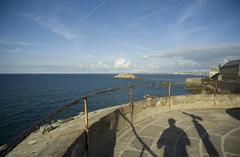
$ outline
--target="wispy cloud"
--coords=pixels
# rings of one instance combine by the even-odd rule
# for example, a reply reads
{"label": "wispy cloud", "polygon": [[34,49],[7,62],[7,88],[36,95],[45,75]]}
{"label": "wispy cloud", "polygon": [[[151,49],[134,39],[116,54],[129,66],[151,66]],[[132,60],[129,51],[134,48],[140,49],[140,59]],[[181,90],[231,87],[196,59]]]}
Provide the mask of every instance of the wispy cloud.
{"label": "wispy cloud", "polygon": [[14,54],[18,53],[22,51],[22,49],[18,48],[3,48],[5,49],[1,48],[0,50],[0,54]]}
{"label": "wispy cloud", "polygon": [[104,0],[101,2],[89,12],[84,16],[80,19],[79,24],[80,24],[92,15],[97,11],[97,9],[101,7],[107,0]]}
{"label": "wispy cloud", "polygon": [[156,11],[150,13],[140,16],[137,17],[132,20],[142,20],[147,19],[151,17],[156,16],[168,10],[168,8],[162,8],[164,9],[160,9]]}
{"label": "wispy cloud", "polygon": [[178,23],[182,23],[186,21],[188,19],[193,16],[203,7],[205,0],[194,0],[194,2],[191,6],[186,9],[178,19],[177,21]]}
{"label": "wispy cloud", "polygon": [[110,69],[110,65],[107,64],[102,62],[103,61],[98,61],[98,62],[90,64],[81,64],[77,65],[77,68],[81,70],[97,70],[104,69],[102,70],[106,69],[104,70]]}
{"label": "wispy cloud", "polygon": [[[70,28],[56,16],[51,16],[46,14],[42,14],[38,15],[30,13],[31,14],[25,14],[22,16],[26,17],[35,22],[46,29],[50,30],[52,32],[65,38],[71,40],[79,38],[83,35],[78,34],[77,30]],[[100,3],[84,16],[79,20],[78,24],[80,24],[96,12],[106,1],[107,0],[104,0]]]}
{"label": "wispy cloud", "polygon": [[127,47],[135,48],[136,49],[145,51],[150,52],[158,53],[162,51],[154,49],[151,48],[148,48],[141,46],[129,44],[120,44],[120,46]]}
{"label": "wispy cloud", "polygon": [[211,44],[195,45],[191,45],[179,47],[174,48],[176,49],[162,51],[162,53],[161,54],[149,55],[145,55],[141,57],[144,59],[164,59],[162,60],[171,59],[184,60],[190,63],[190,62],[199,64],[201,68],[203,67],[208,68],[209,66],[216,65],[221,63],[225,60],[231,60],[240,58],[240,43],[225,43],[223,44]]}
{"label": "wispy cloud", "polygon": [[0,44],[13,45],[28,46],[48,46],[46,44],[36,43],[29,42],[23,41],[12,41],[4,40],[0,40]]}
{"label": "wispy cloud", "polygon": [[76,34],[73,30],[70,29],[62,22],[56,17],[55,16],[43,15],[25,14],[24,16],[39,24],[40,25],[45,28],[56,34],[61,36],[67,39],[75,39],[80,37],[80,36]]}
{"label": "wispy cloud", "polygon": [[190,36],[195,33],[199,33],[200,32],[205,31],[208,29],[204,26],[200,26],[195,24],[196,23],[191,23],[191,19],[194,18],[198,17],[198,14],[206,3],[208,1],[204,0],[193,0],[191,5],[186,8],[180,13],[178,19],[177,17],[176,21],[168,25],[168,30],[170,33],[173,41],[174,40],[180,42],[190,35]]}

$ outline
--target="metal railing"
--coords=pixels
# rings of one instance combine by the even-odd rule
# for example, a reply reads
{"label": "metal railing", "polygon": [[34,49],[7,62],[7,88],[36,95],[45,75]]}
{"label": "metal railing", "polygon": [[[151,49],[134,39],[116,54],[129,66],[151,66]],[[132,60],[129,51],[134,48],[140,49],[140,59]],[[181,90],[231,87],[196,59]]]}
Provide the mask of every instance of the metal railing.
{"label": "metal railing", "polygon": [[[126,89],[128,89],[128,101],[130,105],[129,111],[131,119],[132,119],[133,115],[133,106],[134,108],[133,99],[133,88],[146,87],[163,87],[163,86],[167,87],[168,91],[168,96],[167,94],[168,100],[167,102],[170,109],[171,105],[171,101],[170,103],[171,98],[172,86],[183,85],[185,86],[187,84],[184,82],[169,82],[155,81],[157,82],[144,83],[133,85],[129,85],[118,87],[113,88],[109,88],[102,90],[96,91],[88,94],[76,100],[66,104],[52,112],[36,123],[34,125],[18,136],[4,147],[0,152],[0,156],[4,156],[12,150],[21,142],[34,131],[37,130],[47,122],[51,119],[53,119],[55,116],[69,108],[82,102],[83,105],[84,117],[83,119],[84,127],[83,129],[86,134],[87,139],[86,148],[88,152],[88,145],[89,145],[88,141],[89,117],[88,119],[89,107],[88,102],[89,98],[105,93]],[[216,89],[215,87],[214,98],[214,104],[216,104]]]}

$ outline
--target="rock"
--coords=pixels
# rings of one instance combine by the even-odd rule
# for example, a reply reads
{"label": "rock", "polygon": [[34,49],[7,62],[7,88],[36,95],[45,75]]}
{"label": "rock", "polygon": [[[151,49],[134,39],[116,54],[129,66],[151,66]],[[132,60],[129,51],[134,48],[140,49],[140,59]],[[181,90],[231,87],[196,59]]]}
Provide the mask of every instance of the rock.
{"label": "rock", "polygon": [[84,112],[80,112],[79,115],[79,116],[83,116],[84,114]]}
{"label": "rock", "polygon": [[139,78],[134,75],[135,74],[127,73],[121,73],[116,75],[115,74],[114,78],[119,79],[137,79]]}
{"label": "rock", "polygon": [[40,127],[40,130],[42,134],[44,134],[48,132],[49,132],[55,128],[51,125],[49,124],[47,124],[45,125]]}
{"label": "rock", "polygon": [[148,95],[144,95],[143,98],[148,101],[154,99],[152,98],[156,98],[156,96],[147,94]]}
{"label": "rock", "polygon": [[3,144],[5,145],[0,146],[0,151],[1,151],[7,148],[7,144]]}
{"label": "rock", "polygon": [[34,140],[29,142],[28,143],[32,145],[36,143],[38,141]]}
{"label": "rock", "polygon": [[63,123],[63,120],[59,120],[61,119],[57,120],[57,122],[55,123],[59,124]]}

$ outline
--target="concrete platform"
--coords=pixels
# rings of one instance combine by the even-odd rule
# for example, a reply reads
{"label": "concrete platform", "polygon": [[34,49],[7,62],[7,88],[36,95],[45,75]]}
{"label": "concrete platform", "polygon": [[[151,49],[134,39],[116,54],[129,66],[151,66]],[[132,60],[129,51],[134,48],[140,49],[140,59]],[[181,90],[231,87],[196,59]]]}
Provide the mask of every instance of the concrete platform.
{"label": "concrete platform", "polygon": [[[146,118],[143,120],[133,124],[128,120],[131,125],[129,128],[120,133],[116,140],[114,152],[114,156],[121,157],[146,157],[150,156],[169,157],[205,157],[209,156],[213,157],[217,156],[234,157],[240,157],[240,121],[226,112],[226,109],[187,109],[183,110],[177,110],[156,114]],[[237,112],[238,117],[240,112]]]}
{"label": "concrete platform", "polygon": [[197,157],[218,156],[235,157],[240,156],[240,95],[232,94],[226,94],[216,95],[208,94],[206,95],[189,95],[166,97],[156,97],[134,102],[133,106],[129,103],[100,110],[89,113],[89,125],[88,132],[84,131],[84,120],[82,114],[64,122],[60,123],[58,127],[44,134],[37,130],[31,134],[9,153],[6,155],[9,157],[77,157],[116,157],[133,156],[141,157],[145,156],[184,157]]}

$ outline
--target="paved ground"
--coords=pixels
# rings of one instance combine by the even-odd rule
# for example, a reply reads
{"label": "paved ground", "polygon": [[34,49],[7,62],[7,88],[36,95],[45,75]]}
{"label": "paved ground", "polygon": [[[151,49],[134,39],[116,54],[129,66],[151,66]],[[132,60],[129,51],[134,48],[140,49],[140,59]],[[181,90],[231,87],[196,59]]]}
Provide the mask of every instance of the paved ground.
{"label": "paved ground", "polygon": [[143,157],[147,156],[172,157],[204,157],[211,156],[240,157],[240,121],[226,113],[225,109],[215,109],[213,110],[187,110],[167,112],[155,115],[133,125],[128,129],[121,133],[119,137],[116,141],[115,152],[115,156],[124,157]]}

